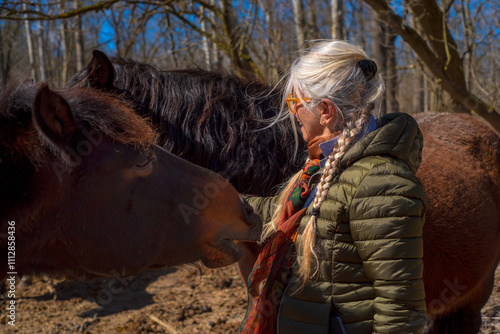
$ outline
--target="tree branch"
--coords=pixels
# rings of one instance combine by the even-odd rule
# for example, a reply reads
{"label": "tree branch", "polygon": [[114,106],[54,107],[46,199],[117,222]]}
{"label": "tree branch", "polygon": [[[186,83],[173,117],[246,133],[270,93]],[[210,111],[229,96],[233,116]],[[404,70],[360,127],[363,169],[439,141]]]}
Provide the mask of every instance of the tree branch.
{"label": "tree branch", "polygon": [[[14,3],[14,8],[10,8],[7,6],[0,6],[0,20],[18,20],[16,21],[29,20],[44,21],[53,20],[66,19],[82,15],[89,12],[95,12],[108,9],[118,2],[141,4],[151,4],[159,6],[164,6],[169,4],[175,0],[157,1],[113,0],[106,0],[104,1],[100,1],[96,3],[76,9],[65,12],[52,15],[51,14],[47,14],[41,11],[26,9],[28,10],[19,10],[15,8],[18,4]],[[27,17],[23,16],[27,15]]]}

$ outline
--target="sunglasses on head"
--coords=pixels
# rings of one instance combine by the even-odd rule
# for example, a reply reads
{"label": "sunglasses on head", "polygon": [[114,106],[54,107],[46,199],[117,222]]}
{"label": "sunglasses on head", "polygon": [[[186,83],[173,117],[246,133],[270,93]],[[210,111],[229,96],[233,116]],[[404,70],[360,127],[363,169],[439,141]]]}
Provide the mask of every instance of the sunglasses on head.
{"label": "sunglasses on head", "polygon": [[[296,102],[301,102],[301,100],[300,99],[293,96],[293,94],[289,94],[286,99],[287,104],[289,109],[291,113],[295,113],[294,109],[293,108]],[[302,101],[308,102],[311,102],[311,99],[306,97],[304,97],[303,96]]]}

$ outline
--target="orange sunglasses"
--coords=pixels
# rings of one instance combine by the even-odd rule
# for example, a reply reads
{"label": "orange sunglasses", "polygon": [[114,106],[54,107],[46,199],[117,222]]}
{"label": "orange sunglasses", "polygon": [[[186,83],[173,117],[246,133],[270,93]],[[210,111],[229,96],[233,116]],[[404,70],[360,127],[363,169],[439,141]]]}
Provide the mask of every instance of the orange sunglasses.
{"label": "orange sunglasses", "polygon": [[[295,113],[294,109],[293,111],[293,106],[294,106],[296,102],[300,102],[301,100],[298,98],[296,98],[292,95],[294,94],[289,94],[286,99],[287,104],[289,109],[291,113]],[[306,102],[311,102],[311,99],[306,97],[305,97],[301,99]]]}

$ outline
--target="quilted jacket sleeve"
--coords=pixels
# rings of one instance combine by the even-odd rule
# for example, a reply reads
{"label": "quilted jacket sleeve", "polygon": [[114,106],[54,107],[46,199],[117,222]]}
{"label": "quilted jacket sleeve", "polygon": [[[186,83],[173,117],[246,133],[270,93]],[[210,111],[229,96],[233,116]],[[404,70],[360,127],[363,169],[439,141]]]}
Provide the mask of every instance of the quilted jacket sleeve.
{"label": "quilted jacket sleeve", "polygon": [[275,204],[279,196],[265,197],[252,196],[248,195],[243,195],[244,199],[253,207],[255,213],[260,216],[264,224],[270,222],[275,208]]}
{"label": "quilted jacket sleeve", "polygon": [[373,281],[376,297],[374,301],[374,333],[422,333],[426,321],[425,298],[423,282],[423,250],[422,231],[427,203],[424,192],[418,180],[406,165],[392,162],[387,162],[373,168],[362,180],[354,196],[350,209],[350,223],[353,240],[362,260],[368,278]]}

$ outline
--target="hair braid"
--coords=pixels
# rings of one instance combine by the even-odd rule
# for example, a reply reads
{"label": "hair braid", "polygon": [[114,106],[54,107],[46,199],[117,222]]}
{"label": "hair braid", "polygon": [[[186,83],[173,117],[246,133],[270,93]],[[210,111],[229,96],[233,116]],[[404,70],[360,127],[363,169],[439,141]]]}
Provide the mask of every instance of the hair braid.
{"label": "hair braid", "polygon": [[326,198],[330,187],[332,185],[334,177],[338,176],[343,168],[348,166],[340,166],[341,159],[349,149],[356,141],[358,135],[366,125],[370,115],[371,107],[368,106],[362,110],[360,117],[347,123],[343,131],[343,135],[339,138],[338,143],[328,158],[325,165],[325,170],[318,185],[316,195],[313,204],[313,213],[309,221],[306,226],[299,244],[299,252],[302,256],[302,261],[299,265],[298,275],[302,282],[300,289],[304,287],[308,280],[316,275],[319,269],[319,259],[316,249],[317,219],[320,207]]}

